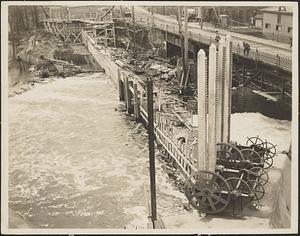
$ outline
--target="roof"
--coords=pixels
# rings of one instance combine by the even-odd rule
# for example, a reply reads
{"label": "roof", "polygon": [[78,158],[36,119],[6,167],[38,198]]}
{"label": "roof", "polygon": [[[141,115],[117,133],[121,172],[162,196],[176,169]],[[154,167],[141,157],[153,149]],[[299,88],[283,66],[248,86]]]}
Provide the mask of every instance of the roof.
{"label": "roof", "polygon": [[264,17],[260,14],[256,14],[258,15],[254,16],[254,19],[262,19]]}
{"label": "roof", "polygon": [[280,6],[274,6],[272,7],[271,7],[260,9],[261,12],[279,13],[284,14],[292,15],[293,13],[293,7],[289,6],[281,6],[286,9],[284,10],[280,10],[279,12]]}

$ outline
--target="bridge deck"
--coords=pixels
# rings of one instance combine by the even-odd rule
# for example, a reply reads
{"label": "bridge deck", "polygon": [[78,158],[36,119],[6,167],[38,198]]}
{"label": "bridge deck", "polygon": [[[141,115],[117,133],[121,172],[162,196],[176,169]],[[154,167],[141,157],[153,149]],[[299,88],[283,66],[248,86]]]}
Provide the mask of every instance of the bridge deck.
{"label": "bridge deck", "polygon": [[[230,32],[222,29],[218,29],[209,27],[205,27],[201,30],[200,26],[195,23],[189,23],[189,38],[195,41],[205,44],[209,45],[214,42],[214,39],[216,35],[215,31],[218,30],[221,37],[221,39],[225,39],[225,35],[229,34],[233,43],[233,53],[243,55],[242,42],[248,42],[251,48],[250,53],[248,57],[249,59],[258,60],[271,65],[276,66],[284,70],[288,71],[292,71],[292,50],[288,44],[281,43],[246,35]],[[146,25],[150,27],[153,23],[156,28],[178,35],[179,35],[179,31],[178,24],[177,20],[172,17],[168,16],[164,16],[156,14],[153,15],[153,22],[150,12],[141,7],[136,7],[136,18],[139,19],[138,23]]]}

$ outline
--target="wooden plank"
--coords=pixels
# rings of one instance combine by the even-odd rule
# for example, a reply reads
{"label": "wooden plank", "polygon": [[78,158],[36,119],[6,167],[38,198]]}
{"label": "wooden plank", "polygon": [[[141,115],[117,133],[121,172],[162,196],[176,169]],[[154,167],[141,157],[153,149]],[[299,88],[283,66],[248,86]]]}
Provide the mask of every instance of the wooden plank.
{"label": "wooden plank", "polygon": [[193,130],[191,126],[185,122],[181,116],[175,111],[172,111],[172,113],[186,126],[191,132]]}

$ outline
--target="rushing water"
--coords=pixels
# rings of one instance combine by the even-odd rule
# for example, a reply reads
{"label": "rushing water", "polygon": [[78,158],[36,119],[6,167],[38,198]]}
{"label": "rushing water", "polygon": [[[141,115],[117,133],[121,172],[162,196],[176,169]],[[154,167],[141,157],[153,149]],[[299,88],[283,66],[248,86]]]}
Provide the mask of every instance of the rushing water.
{"label": "rushing water", "polygon": [[[117,92],[103,74],[93,74],[57,80],[51,83],[43,85],[36,85],[36,88],[21,95],[9,98],[9,207],[33,227],[44,228],[145,228],[147,223],[147,205],[145,199],[146,194],[149,198],[148,153],[146,132],[123,113],[116,110],[121,104],[117,98]],[[241,88],[233,91],[232,108],[232,113],[251,112],[259,112],[268,117],[279,119],[290,120],[290,110],[286,107],[268,100],[254,93],[248,88]],[[157,168],[157,191],[158,213],[164,216],[175,215],[182,212],[182,200],[186,198],[171,184],[167,175],[162,169],[162,165],[158,161]],[[17,69],[10,74],[10,78],[19,78]]]}
{"label": "rushing water", "polygon": [[280,102],[275,102],[257,94],[253,92],[250,88],[244,87],[233,90],[232,97],[232,113],[254,112],[258,112],[268,117],[277,119],[282,120],[291,120],[291,107],[287,105]]}
{"label": "rushing water", "polygon": [[[48,84],[41,85],[21,95],[9,98],[9,207],[34,227],[55,228],[145,228],[147,223],[147,205],[145,199],[145,190],[149,189],[147,137],[143,129],[137,129],[135,124],[123,113],[116,110],[120,105],[115,91],[103,74],[95,74],[63,79],[58,79]],[[158,162],[157,167],[157,183],[158,213],[164,216],[171,215],[182,211],[182,200],[185,196],[176,190]]]}

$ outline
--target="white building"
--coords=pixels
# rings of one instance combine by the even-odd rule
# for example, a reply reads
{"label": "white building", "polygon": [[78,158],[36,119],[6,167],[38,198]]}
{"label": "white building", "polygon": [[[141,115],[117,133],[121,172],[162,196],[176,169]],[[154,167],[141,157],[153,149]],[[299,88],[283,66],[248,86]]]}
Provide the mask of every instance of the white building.
{"label": "white building", "polygon": [[263,34],[268,38],[275,40],[289,43],[293,33],[293,11],[292,7],[285,7],[279,6],[281,7],[270,7],[262,9],[261,8],[262,16],[262,24]]}

